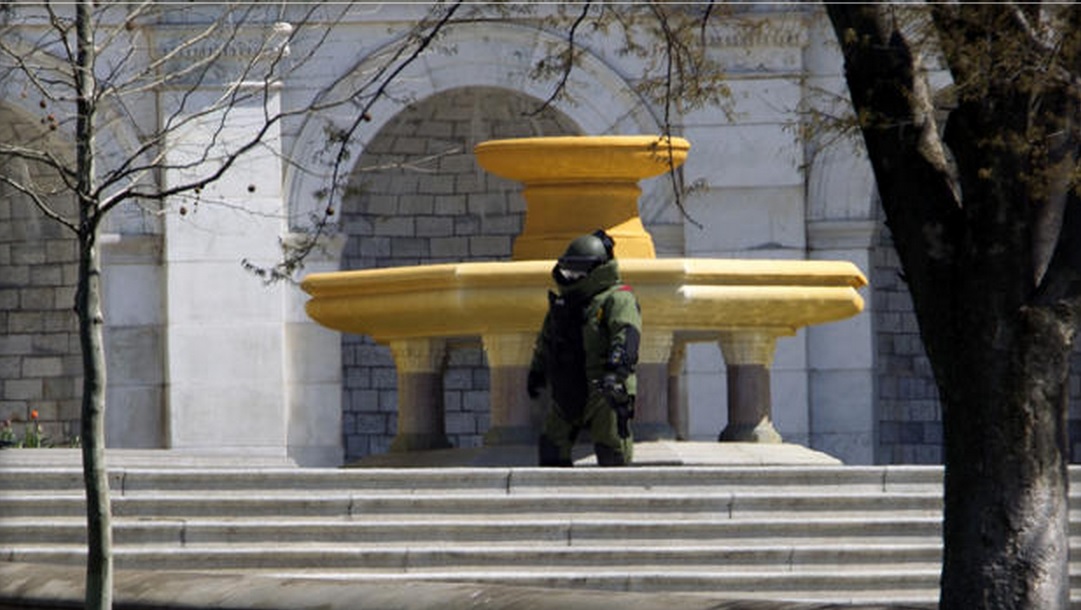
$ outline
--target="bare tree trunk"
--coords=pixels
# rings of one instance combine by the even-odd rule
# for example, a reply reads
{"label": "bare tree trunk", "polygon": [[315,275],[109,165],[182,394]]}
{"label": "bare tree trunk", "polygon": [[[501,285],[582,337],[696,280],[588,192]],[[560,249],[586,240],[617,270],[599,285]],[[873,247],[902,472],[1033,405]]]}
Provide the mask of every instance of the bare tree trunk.
{"label": "bare tree trunk", "polygon": [[958,346],[956,374],[940,386],[943,396],[946,465],[944,538],[945,547],[940,608],[946,609],[977,608],[1049,610],[1069,608],[1066,438],[1067,386],[1072,328],[1051,309],[1024,306],[1013,323],[1005,323],[996,328],[973,328],[971,339]]}
{"label": "bare tree trunk", "polygon": [[78,280],[76,303],[84,375],[81,412],[82,452],[86,500],[88,543],[85,600],[87,610],[107,610],[112,607],[113,575],[111,512],[105,456],[105,413],[106,367],[103,334],[104,321],[101,306],[101,265],[98,239],[100,219],[95,180],[95,64],[92,16],[93,4],[90,0],[81,0],[76,9],[77,65],[76,74],[77,92],[76,157],[79,255]]}
{"label": "bare tree trunk", "polygon": [[[1031,128],[1030,93],[997,82],[984,97],[968,97],[952,111],[944,140],[934,121],[934,110],[914,57],[889,6],[827,4],[827,10],[845,54],[845,74],[872,165],[886,217],[914,303],[921,334],[941,394],[945,440],[944,555],[940,603],[942,610],[1063,610],[1069,606],[1065,388],[1073,342],[1078,326],[1077,301],[1057,294],[1041,300],[1031,268],[1035,256],[1031,228],[1048,194],[1019,176],[1043,175],[1049,166],[1023,147],[997,146],[988,135],[999,135],[1004,142],[1024,142]],[[948,143],[955,163],[947,162],[943,144]],[[1060,232],[1059,246],[1077,237]]]}

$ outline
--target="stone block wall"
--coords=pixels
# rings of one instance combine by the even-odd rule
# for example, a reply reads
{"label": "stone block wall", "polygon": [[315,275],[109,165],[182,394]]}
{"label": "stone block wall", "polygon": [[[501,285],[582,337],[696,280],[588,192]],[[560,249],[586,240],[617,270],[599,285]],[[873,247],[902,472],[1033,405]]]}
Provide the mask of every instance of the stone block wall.
{"label": "stone block wall", "polygon": [[[77,248],[74,236],[58,223],[48,219],[23,196],[0,184],[0,422],[9,421],[18,437],[23,435],[32,411],[36,411],[47,441],[56,444],[66,444],[79,435],[81,379],[81,360],[76,316],[73,311],[77,274]],[[64,202],[55,202],[59,209],[65,209]]]}
{"label": "stone block wall", "polygon": [[[520,232],[525,209],[517,184],[489,174],[476,165],[472,152],[474,144],[490,139],[578,133],[575,124],[551,110],[532,117],[538,101],[500,89],[470,88],[444,92],[406,108],[367,145],[352,174],[352,196],[343,204],[341,225],[348,238],[343,255],[342,269],[389,267],[446,262],[509,260],[514,237]],[[343,430],[346,462],[387,451],[396,432],[397,376],[389,350],[367,337],[343,334]],[[488,374],[485,357],[478,340],[449,341],[443,376],[443,399],[446,431],[453,446],[478,447],[489,425]]]}
{"label": "stone block wall", "polygon": [[876,461],[882,463],[914,463],[937,464],[942,462],[942,439],[941,412],[937,389],[921,339],[909,292],[900,274],[900,263],[887,230],[883,227],[872,255],[871,285],[873,293],[875,331],[876,335],[878,444]]}

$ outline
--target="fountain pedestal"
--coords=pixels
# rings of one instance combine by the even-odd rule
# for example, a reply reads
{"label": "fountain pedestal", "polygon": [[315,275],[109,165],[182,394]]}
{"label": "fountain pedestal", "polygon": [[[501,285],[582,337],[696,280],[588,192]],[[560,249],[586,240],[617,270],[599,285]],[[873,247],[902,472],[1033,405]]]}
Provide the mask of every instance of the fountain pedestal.
{"label": "fountain pedestal", "polygon": [[662,174],[683,164],[690,147],[688,141],[678,138],[659,138],[655,136],[569,136],[563,137],[525,138],[482,142],[475,147],[476,160],[488,172],[523,183],[522,194],[527,206],[523,229],[513,245],[512,260],[554,259],[561,255],[570,241],[597,228],[603,228],[614,238],[616,258],[655,258],[655,250],[652,238],[642,224],[638,210],[641,180]]}

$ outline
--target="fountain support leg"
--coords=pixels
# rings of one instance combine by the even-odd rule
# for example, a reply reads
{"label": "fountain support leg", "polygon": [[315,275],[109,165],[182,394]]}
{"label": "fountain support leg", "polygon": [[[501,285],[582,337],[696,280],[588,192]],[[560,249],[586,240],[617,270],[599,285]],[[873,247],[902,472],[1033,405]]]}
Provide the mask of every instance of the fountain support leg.
{"label": "fountain support leg", "polygon": [[490,373],[490,427],[484,438],[484,445],[534,444],[539,436],[541,415],[534,412],[534,402],[529,398],[526,383],[536,338],[535,333],[508,333],[504,334],[485,334],[482,338]]}
{"label": "fountain support leg", "polygon": [[728,408],[728,424],[719,436],[719,441],[734,442],[779,443],[783,440],[773,425],[771,413],[770,370],[775,348],[776,332],[770,331],[749,330],[720,333],[719,342],[726,363]]}
{"label": "fountain support leg", "polygon": [[445,342],[437,339],[421,338],[415,339],[392,340],[389,344],[397,371],[398,417],[397,433],[391,444],[390,452],[403,452],[447,448],[451,446],[446,436],[442,397],[442,366],[445,354]]}
{"label": "fountain support leg", "polygon": [[681,375],[686,353],[686,344],[681,341],[676,341],[670,354],[667,366],[668,384],[667,388],[668,420],[674,430],[677,440],[689,440],[688,406],[682,397]]}
{"label": "fountain support leg", "polygon": [[673,341],[673,333],[666,331],[651,331],[647,329],[643,334],[639,354],[639,362],[637,367],[638,391],[635,408],[634,431],[635,440],[670,440],[675,438],[675,432],[670,422],[668,402],[668,361],[670,357]]}

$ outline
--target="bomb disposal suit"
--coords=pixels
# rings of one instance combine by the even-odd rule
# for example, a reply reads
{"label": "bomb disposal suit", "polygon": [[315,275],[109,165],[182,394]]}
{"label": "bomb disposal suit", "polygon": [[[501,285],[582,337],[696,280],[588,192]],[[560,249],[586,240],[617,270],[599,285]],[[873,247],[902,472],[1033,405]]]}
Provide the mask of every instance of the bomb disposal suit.
{"label": "bomb disposal suit", "polygon": [[581,430],[588,428],[599,465],[616,466],[630,464],[633,456],[633,441],[631,428],[636,390],[635,372],[641,335],[641,317],[638,302],[630,287],[621,282],[617,263],[612,254],[614,243],[606,233],[598,231],[573,240],[551,272],[559,288],[558,294],[549,291],[549,309],[537,339],[528,379],[528,392],[535,399],[546,384],[550,390],[550,400],[538,448],[540,465],[545,466],[571,466],[573,446]]}

